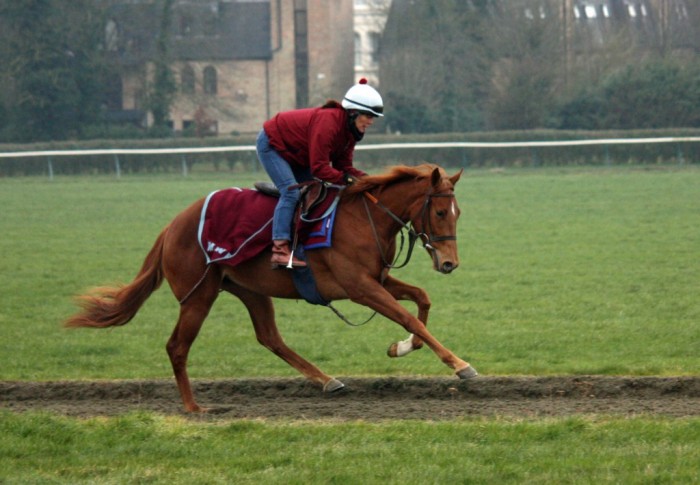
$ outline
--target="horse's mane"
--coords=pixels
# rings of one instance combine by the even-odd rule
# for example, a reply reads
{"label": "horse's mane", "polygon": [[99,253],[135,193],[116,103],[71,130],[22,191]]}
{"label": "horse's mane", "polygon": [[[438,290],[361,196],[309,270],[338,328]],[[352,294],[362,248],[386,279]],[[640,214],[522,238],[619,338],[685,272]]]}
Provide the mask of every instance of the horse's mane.
{"label": "horse's mane", "polygon": [[415,179],[429,176],[437,166],[433,164],[423,164],[416,166],[411,166],[399,165],[390,167],[387,171],[381,174],[364,176],[346,188],[343,192],[343,197],[352,197],[362,193],[379,187],[383,187],[411,179]]}

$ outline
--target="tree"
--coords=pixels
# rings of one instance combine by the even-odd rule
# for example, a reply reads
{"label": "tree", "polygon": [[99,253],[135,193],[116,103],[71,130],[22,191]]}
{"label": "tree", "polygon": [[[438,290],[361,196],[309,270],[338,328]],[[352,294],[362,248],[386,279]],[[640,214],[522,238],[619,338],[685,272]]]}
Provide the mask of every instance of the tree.
{"label": "tree", "polygon": [[1,29],[0,40],[7,48],[0,52],[4,79],[12,81],[5,88],[6,95],[4,101],[7,119],[4,136],[9,140],[24,141],[63,139],[79,135],[83,127],[98,120],[103,96],[102,89],[105,66],[100,48],[102,37],[102,19],[99,8],[94,1],[88,0],[1,0],[0,5]]}
{"label": "tree", "polygon": [[492,47],[494,56],[490,70],[491,75],[487,100],[484,106],[484,115],[487,128],[513,130],[540,128],[547,125],[554,99],[564,87],[560,75],[562,69],[560,60],[564,55],[559,42],[560,30],[558,20],[539,11],[524,8],[520,5],[508,4],[500,13],[497,21],[492,22],[487,41]]}
{"label": "tree", "polygon": [[489,45],[484,42],[488,5],[488,1],[456,2],[449,0],[436,0],[429,2],[408,2],[394,1],[391,6],[380,53],[380,76],[387,106],[387,122],[391,129],[406,132],[466,131],[482,128],[483,124],[482,105],[488,83]]}
{"label": "tree", "polygon": [[386,95],[386,120],[391,129],[408,132],[463,131],[488,129],[575,128],[593,128],[697,126],[697,55],[700,39],[698,2],[667,0],[645,4],[644,9],[624,2],[576,2],[570,0],[434,0],[430,1],[394,1],[386,24],[380,61],[382,90]]}
{"label": "tree", "polygon": [[177,85],[171,69],[170,43],[170,32],[172,21],[173,0],[163,0],[163,4],[160,28],[156,45],[156,55],[153,61],[154,67],[154,78],[149,97],[149,106],[153,116],[153,126],[158,130],[166,129],[171,106],[176,96]]}
{"label": "tree", "polygon": [[584,90],[560,108],[560,128],[571,129],[619,129],[685,127],[700,127],[700,64],[677,61],[663,61],[655,60],[632,66],[628,66],[621,70],[610,74],[600,83]]}

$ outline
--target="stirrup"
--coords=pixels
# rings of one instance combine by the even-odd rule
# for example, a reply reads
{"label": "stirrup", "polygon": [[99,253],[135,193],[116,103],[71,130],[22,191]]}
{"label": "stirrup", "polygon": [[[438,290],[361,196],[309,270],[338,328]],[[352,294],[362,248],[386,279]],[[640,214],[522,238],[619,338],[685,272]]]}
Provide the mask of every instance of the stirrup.
{"label": "stirrup", "polygon": [[287,243],[285,246],[286,251],[276,251],[276,249],[273,245],[273,252],[271,260],[273,270],[276,269],[287,268],[285,269],[303,268],[307,266],[306,262],[294,256],[294,252]]}
{"label": "stirrup", "polygon": [[305,268],[307,267],[307,263],[294,257],[292,252],[287,262],[281,262],[271,261],[272,269],[292,269]]}

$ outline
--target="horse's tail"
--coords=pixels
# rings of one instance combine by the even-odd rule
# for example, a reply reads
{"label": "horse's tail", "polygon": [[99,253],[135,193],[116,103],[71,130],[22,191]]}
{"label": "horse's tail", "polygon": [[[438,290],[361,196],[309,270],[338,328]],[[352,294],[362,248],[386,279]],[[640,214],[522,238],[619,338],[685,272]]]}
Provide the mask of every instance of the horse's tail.
{"label": "horse's tail", "polygon": [[64,324],[67,327],[88,327],[101,328],[124,325],[132,319],[150,295],[159,288],[163,280],[162,262],[163,244],[167,227],[159,236],[145,259],[140,271],[130,284],[114,287],[102,287],[96,288],[89,294],[78,297],[78,304],[82,307],[82,311],[66,320]]}

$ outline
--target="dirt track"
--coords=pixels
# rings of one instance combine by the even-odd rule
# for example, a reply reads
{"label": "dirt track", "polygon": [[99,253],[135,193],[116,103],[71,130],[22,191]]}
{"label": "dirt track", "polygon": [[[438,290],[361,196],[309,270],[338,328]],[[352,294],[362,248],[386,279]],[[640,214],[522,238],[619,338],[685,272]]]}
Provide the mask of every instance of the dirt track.
{"label": "dirt track", "polygon": [[[679,377],[667,378],[645,377],[627,378],[590,376],[533,378],[513,377],[479,377],[466,382],[451,378],[340,378],[346,385],[346,389],[327,396],[304,379],[194,380],[195,395],[201,405],[210,407],[211,412],[201,418],[214,420],[244,418],[353,420],[414,419],[446,420],[470,416],[504,416],[531,417],[594,414],[626,416],[645,415],[663,415],[675,417],[700,415],[700,377]],[[45,411],[72,416],[111,416],[138,410],[146,410],[166,414],[182,414],[182,406],[173,380],[152,381],[75,381],[39,383],[0,381],[0,408],[16,411]]]}

